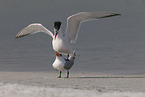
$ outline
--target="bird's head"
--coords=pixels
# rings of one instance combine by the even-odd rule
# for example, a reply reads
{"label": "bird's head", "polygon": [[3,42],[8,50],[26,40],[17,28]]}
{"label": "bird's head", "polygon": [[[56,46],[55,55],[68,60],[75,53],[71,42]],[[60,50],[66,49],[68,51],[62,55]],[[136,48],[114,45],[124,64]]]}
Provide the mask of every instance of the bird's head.
{"label": "bird's head", "polygon": [[60,21],[56,21],[55,23],[54,21],[54,26],[55,38],[56,39],[57,34],[58,34],[60,29],[61,23]]}
{"label": "bird's head", "polygon": [[58,32],[61,26],[61,22],[60,21],[56,21],[55,20],[54,25],[55,32]]}

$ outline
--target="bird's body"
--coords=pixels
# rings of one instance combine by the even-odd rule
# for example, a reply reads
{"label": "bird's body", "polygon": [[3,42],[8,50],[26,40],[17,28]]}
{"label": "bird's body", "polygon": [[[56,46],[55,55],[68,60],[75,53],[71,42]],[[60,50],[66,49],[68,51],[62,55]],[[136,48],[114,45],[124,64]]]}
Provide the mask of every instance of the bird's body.
{"label": "bird's body", "polygon": [[[67,59],[63,58],[63,56],[57,52],[54,53],[56,53],[56,57],[55,60],[52,65],[55,70],[62,72],[62,71],[67,70],[67,77],[69,76],[68,72],[69,74],[69,69],[73,66],[75,58],[75,52],[73,52],[73,56],[71,56]],[[59,77],[61,77],[61,73],[60,73]]]}
{"label": "bird's body", "polygon": [[66,69],[64,67],[66,62],[63,57],[60,57],[56,56],[56,58],[53,64],[52,65],[55,70],[60,71],[64,71]]}
{"label": "bird's body", "polygon": [[54,51],[56,51],[62,54],[72,54],[73,52],[73,51],[72,47],[71,47],[63,36],[61,30],[60,31],[57,35],[58,36],[54,36],[52,42],[53,46],[52,44]]}

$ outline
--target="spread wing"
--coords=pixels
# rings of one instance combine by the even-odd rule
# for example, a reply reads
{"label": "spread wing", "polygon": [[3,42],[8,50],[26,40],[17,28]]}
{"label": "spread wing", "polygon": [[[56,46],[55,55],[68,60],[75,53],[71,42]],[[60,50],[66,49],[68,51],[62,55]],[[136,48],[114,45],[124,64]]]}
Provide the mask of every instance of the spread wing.
{"label": "spread wing", "polygon": [[16,38],[20,38],[30,34],[34,34],[39,32],[43,32],[49,35],[53,38],[53,35],[51,31],[50,31],[41,24],[37,23],[32,23],[34,24],[31,24],[21,30],[16,36]]}
{"label": "spread wing", "polygon": [[108,12],[81,12],[76,14],[75,14],[67,18],[67,24],[65,34],[65,38],[67,39],[69,43],[75,43],[77,38],[80,25],[82,22],[93,20],[97,20],[103,18],[111,17],[113,16],[117,16],[121,14],[112,13]]}

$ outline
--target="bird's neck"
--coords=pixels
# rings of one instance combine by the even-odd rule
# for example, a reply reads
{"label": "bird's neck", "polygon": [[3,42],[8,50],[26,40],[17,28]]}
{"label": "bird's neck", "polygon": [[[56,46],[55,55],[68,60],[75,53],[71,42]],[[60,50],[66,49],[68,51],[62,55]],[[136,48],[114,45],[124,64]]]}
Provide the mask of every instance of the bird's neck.
{"label": "bird's neck", "polygon": [[65,62],[64,58],[61,56],[56,56],[56,60],[60,61]]}
{"label": "bird's neck", "polygon": [[62,38],[63,36],[61,28],[60,29],[58,35],[58,37]]}

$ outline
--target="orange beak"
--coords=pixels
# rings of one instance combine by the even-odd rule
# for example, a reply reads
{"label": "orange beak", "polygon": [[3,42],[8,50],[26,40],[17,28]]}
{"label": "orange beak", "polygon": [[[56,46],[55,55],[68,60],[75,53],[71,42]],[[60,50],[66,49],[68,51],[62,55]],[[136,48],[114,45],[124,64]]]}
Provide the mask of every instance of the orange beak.
{"label": "orange beak", "polygon": [[56,56],[58,56],[59,58],[60,55],[55,51]]}
{"label": "orange beak", "polygon": [[55,32],[55,38],[53,39],[56,39],[56,37],[58,34],[59,33]]}

